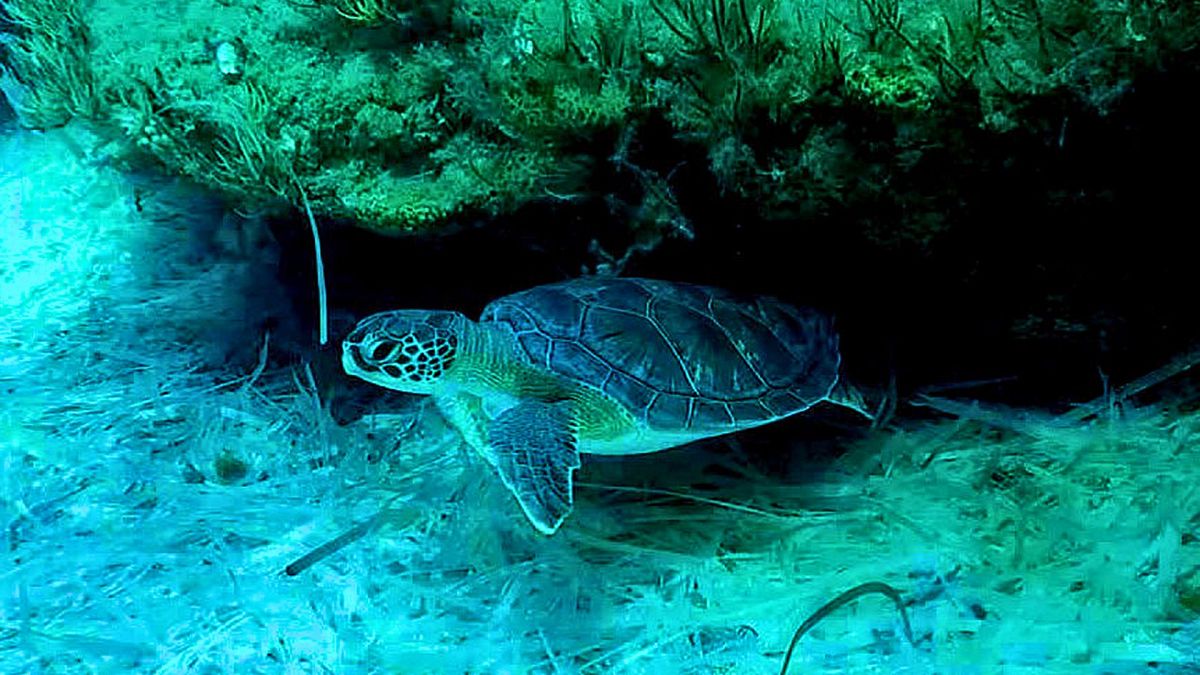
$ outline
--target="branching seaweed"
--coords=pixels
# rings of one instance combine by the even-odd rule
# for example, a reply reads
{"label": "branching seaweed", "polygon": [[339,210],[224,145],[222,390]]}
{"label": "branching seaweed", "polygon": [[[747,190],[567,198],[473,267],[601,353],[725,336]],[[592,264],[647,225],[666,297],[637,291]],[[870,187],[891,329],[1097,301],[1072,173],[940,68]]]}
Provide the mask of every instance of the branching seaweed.
{"label": "branching seaweed", "polygon": [[778,0],[655,0],[650,6],[674,41],[679,55],[675,65],[675,79],[679,86],[672,105],[680,114],[686,125],[717,132],[717,137],[725,137],[729,130],[740,127],[753,110],[778,100],[779,71],[770,72],[780,61],[785,50]]}
{"label": "branching seaweed", "polygon": [[399,20],[400,14],[392,0],[333,0],[329,4],[340,17],[352,23],[370,26],[378,25]]}
{"label": "branching seaweed", "polygon": [[266,106],[261,89],[248,84],[246,101],[240,105],[232,102],[224,105],[214,106],[212,110],[220,132],[215,139],[212,167],[215,176],[225,178],[229,183],[262,186],[269,193],[280,196],[289,194],[291,185],[288,176],[287,164],[273,140],[268,135],[259,121],[266,110]]}
{"label": "branching seaweed", "polygon": [[715,59],[728,63],[736,69],[760,70],[767,64],[775,32],[775,14],[779,0],[657,0],[649,5],[668,28],[682,43],[684,53],[696,59]]}
{"label": "branching seaweed", "polygon": [[880,34],[891,36],[915,55],[931,64],[944,88],[950,89],[942,74],[946,71],[952,73],[960,83],[970,81],[970,75],[940,50],[934,49],[918,43],[904,29],[903,16],[900,10],[899,0],[861,0],[869,18],[867,38],[869,48],[877,47]]}
{"label": "branching seaweed", "polygon": [[9,47],[10,62],[16,78],[31,89],[28,96],[21,104],[25,108],[20,111],[23,119],[38,127],[60,126],[74,117],[95,118],[101,108],[95,80],[89,61],[92,41],[80,4],[75,0],[11,0],[3,3],[3,8],[18,27],[18,36]]}

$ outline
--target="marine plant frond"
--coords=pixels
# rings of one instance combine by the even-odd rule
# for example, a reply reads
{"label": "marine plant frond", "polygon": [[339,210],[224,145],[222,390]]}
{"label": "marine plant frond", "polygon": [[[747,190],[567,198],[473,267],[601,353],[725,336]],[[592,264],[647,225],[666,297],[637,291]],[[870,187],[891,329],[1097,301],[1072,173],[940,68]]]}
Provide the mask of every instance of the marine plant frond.
{"label": "marine plant frond", "polygon": [[352,23],[372,26],[397,21],[402,17],[392,0],[332,0],[329,4],[340,17]]}
{"label": "marine plant frond", "polygon": [[729,62],[739,65],[751,65],[759,63],[773,41],[776,29],[776,12],[780,0],[655,0],[649,5],[670,32],[678,38],[684,52],[694,57]]}
{"label": "marine plant frond", "polygon": [[100,101],[90,61],[92,38],[84,18],[82,4],[74,0],[13,0],[0,4],[14,25],[15,35],[8,48],[10,90],[18,82],[27,92],[20,102],[22,119],[37,127],[61,126],[75,116],[96,117],[100,108]]}

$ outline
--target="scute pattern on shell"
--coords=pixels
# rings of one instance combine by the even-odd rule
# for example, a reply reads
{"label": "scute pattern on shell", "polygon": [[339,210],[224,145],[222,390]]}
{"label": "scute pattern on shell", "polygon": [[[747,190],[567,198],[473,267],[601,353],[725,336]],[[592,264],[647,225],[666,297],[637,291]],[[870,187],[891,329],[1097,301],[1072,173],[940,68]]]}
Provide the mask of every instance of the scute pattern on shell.
{"label": "scute pattern on shell", "polygon": [[480,320],[509,325],[530,362],[558,374],[598,388],[620,402],[650,429],[668,431],[723,432],[776,419],[805,409],[824,399],[837,381],[840,360],[837,337],[831,318],[814,310],[800,309],[766,297],[741,297],[723,290],[689,284],[630,278],[587,277],[534,288],[495,300],[485,308]]}

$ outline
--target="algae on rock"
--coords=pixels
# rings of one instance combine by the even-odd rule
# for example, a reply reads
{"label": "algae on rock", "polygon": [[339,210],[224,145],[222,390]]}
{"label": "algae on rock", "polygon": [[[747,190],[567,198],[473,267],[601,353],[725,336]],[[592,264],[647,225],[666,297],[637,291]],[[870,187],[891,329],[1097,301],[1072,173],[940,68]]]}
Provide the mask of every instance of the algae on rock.
{"label": "algae on rock", "polygon": [[[879,236],[920,241],[936,235],[948,195],[911,198],[894,191],[920,169],[929,148],[961,147],[970,128],[1001,136],[1042,121],[1037,102],[1049,96],[1071,96],[1103,115],[1136,72],[1197,44],[1200,6],[1179,0],[1150,3],[947,0],[927,4],[896,0],[440,0],[434,4],[397,0],[240,1],[184,3],[169,12],[146,0],[119,0],[85,8],[76,0],[10,0],[4,5],[18,27],[9,47],[10,80],[31,88],[26,119],[47,127],[81,116],[111,130],[123,157],[193,179],[251,205],[298,204],[303,193],[319,214],[351,219],[367,228],[394,233],[432,233],[459,218],[507,213],[537,200],[571,198],[663,201],[654,192],[698,189],[666,179],[671,167],[699,148],[713,182],[769,220],[819,214],[858,203],[887,204],[906,215]],[[637,164],[640,189],[594,179]],[[222,72],[217,51],[237,56],[237,78]],[[640,156],[621,147],[646,147]]]}

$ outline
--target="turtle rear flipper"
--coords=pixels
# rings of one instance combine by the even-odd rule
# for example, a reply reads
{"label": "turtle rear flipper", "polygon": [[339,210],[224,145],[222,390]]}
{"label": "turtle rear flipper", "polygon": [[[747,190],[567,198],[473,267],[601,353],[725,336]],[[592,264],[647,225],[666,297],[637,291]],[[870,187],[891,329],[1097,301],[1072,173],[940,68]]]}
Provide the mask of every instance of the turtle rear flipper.
{"label": "turtle rear flipper", "polygon": [[570,427],[570,410],[567,404],[528,401],[508,409],[497,417],[488,430],[492,459],[505,486],[514,494],[530,522],[543,534],[553,534],[573,508],[572,472],[580,466],[580,458],[576,446],[576,438]]}
{"label": "turtle rear flipper", "polygon": [[827,402],[852,410],[872,422],[877,421],[877,415],[869,407],[862,391],[847,382],[843,378],[839,379],[826,397]]}

